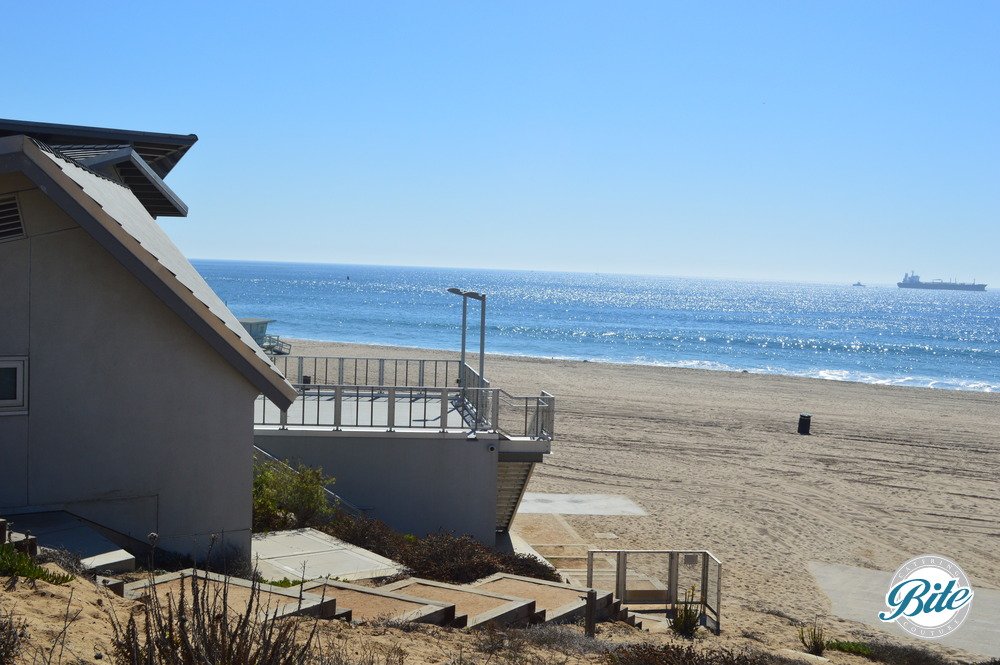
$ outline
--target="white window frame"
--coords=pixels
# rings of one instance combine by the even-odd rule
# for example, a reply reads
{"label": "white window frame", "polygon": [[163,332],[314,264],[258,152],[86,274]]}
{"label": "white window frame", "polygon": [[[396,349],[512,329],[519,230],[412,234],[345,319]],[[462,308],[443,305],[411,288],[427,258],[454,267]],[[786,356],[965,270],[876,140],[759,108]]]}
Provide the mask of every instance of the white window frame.
{"label": "white window frame", "polygon": [[28,413],[28,381],[27,377],[28,363],[27,357],[17,356],[13,357],[0,357],[0,368],[5,369],[14,368],[16,372],[16,392],[14,400],[6,400],[0,399],[0,416],[11,415],[20,415]]}

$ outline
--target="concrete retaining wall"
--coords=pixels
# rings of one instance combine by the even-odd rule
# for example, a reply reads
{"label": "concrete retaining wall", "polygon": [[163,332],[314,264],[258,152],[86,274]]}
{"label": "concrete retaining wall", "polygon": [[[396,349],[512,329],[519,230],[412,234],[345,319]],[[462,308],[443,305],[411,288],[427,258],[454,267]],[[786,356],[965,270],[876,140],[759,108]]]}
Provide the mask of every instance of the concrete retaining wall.
{"label": "concrete retaining wall", "polygon": [[420,535],[441,530],[470,535],[493,547],[495,540],[498,444],[495,438],[467,441],[464,434],[344,433],[265,430],[255,431],[255,444],[277,458],[319,467],[337,479],[331,490],[399,531]]}

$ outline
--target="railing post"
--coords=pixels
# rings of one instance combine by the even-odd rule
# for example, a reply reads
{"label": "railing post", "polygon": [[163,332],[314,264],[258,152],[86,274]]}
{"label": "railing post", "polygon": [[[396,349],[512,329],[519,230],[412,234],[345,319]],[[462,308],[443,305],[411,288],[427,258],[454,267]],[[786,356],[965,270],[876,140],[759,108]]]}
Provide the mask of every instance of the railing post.
{"label": "railing post", "polygon": [[721,606],[722,584],[722,565],[719,561],[718,568],[717,590],[716,599],[716,605],[715,609],[716,615],[716,626],[717,624],[716,632],[717,636],[721,631]]}
{"label": "railing post", "polygon": [[384,378],[385,368],[385,359],[379,359],[378,364],[378,386],[385,386]]}
{"label": "railing post", "polygon": [[448,428],[449,398],[449,391],[447,387],[441,389],[440,394],[440,420],[441,432],[445,432]]}
{"label": "railing post", "polygon": [[673,605],[676,611],[678,601],[679,569],[679,554],[676,552],[669,552],[667,595],[668,593],[668,604]]}
{"label": "railing post", "polygon": [[709,563],[709,558],[707,553],[702,553],[702,561],[701,588],[699,598],[703,615],[707,616],[708,600]]}
{"label": "railing post", "polygon": [[545,431],[550,441],[555,439],[554,425],[555,421],[556,397],[544,391],[541,393],[546,404]]}
{"label": "railing post", "polygon": [[617,551],[616,574],[616,595],[624,604],[627,587],[627,571],[627,552],[623,551]]}
{"label": "railing post", "polygon": [[395,387],[390,387],[388,390],[387,417],[387,424],[389,431],[393,431],[395,423],[395,417],[396,391]]}
{"label": "railing post", "polygon": [[588,549],[587,562],[587,581],[586,583],[588,587],[593,587],[593,571],[594,555],[594,551]]}
{"label": "railing post", "polygon": [[418,366],[418,386],[422,387],[425,386],[425,366],[426,360],[420,359]]}
{"label": "railing post", "polygon": [[499,421],[500,399],[500,389],[492,389],[491,391],[493,400],[491,412],[491,419],[492,429],[498,433],[500,430]]}
{"label": "railing post", "polygon": [[287,410],[281,410],[280,417],[280,429],[287,429],[288,417]]}
{"label": "railing post", "polygon": [[337,385],[344,385],[344,362],[345,362],[344,358],[338,358],[338,376]]}
{"label": "railing post", "polygon": [[[336,430],[340,430],[342,425],[343,388],[343,385],[337,385],[334,390],[334,426]],[[341,372],[343,368],[341,365]]]}
{"label": "railing post", "polygon": [[302,383],[303,369],[303,365],[304,357],[300,355],[297,360],[297,372],[296,383]]}
{"label": "railing post", "polygon": [[597,591],[591,588],[587,592],[586,596],[585,617],[585,636],[591,638],[596,637],[596,611]]}

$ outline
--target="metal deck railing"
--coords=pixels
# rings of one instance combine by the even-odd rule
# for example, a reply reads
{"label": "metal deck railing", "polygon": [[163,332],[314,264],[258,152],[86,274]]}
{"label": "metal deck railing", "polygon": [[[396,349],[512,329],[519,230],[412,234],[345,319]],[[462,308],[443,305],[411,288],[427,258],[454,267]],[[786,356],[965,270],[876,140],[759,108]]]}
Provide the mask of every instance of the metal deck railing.
{"label": "metal deck railing", "polygon": [[718,634],[721,628],[722,562],[706,550],[589,550],[588,554],[587,573],[587,586],[593,588],[613,587],[615,596],[627,605],[662,606],[669,617],[681,606],[695,605],[699,611],[700,623]]}
{"label": "metal deck railing", "polygon": [[554,439],[555,397],[544,391],[539,396],[518,396],[493,387],[470,367],[455,360],[356,358],[280,356],[271,359],[299,391],[299,398],[284,412],[264,397],[259,395],[254,408],[254,425],[287,428],[329,428],[333,430],[372,428],[388,431],[405,430],[469,431],[497,432],[509,438]]}

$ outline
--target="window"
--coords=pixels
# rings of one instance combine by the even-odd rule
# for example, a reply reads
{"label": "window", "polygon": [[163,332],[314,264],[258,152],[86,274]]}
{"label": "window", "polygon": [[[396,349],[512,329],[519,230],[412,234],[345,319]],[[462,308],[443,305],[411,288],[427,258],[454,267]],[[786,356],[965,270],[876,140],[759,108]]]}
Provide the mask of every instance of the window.
{"label": "window", "polygon": [[26,377],[27,359],[22,357],[14,358],[0,358],[0,415],[7,415],[27,413],[27,382]]}

